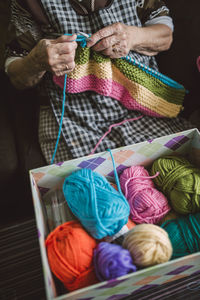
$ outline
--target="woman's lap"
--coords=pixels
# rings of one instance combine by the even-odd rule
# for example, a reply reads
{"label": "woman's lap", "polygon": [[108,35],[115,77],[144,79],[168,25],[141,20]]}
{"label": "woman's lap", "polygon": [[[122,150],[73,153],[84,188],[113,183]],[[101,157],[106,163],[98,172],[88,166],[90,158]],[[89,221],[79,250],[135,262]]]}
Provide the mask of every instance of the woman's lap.
{"label": "woman's lap", "polygon": [[[122,146],[140,142],[150,139],[162,136],[171,134],[177,132],[186,130],[194,127],[190,122],[183,118],[179,117],[171,119],[163,118],[153,118],[148,116],[144,116],[140,119],[135,121],[128,122],[120,126],[113,128],[111,132],[103,139],[96,151],[97,152],[105,151],[108,148],[112,148],[111,149]],[[57,138],[58,132],[58,125],[52,112],[51,107],[41,107],[40,112],[39,139],[41,148],[47,162],[50,163],[52,158]],[[55,162],[65,161],[73,158],[65,141],[63,137],[61,136],[58,146],[57,152],[55,158]],[[97,134],[96,130],[91,134],[98,135],[98,141],[109,128],[108,124],[107,129],[105,128]],[[129,117],[136,117],[142,114],[136,112],[131,112]],[[86,155],[91,152],[95,145],[91,145],[91,148]],[[75,147],[77,145],[72,145]]]}

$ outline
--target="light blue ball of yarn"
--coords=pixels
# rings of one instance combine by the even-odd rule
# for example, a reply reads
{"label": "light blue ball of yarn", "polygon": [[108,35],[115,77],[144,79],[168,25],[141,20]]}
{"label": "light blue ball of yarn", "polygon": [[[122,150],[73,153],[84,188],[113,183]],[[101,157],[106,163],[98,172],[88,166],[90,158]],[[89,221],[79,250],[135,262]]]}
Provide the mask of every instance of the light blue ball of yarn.
{"label": "light blue ball of yarn", "polygon": [[112,187],[105,177],[89,169],[80,169],[80,170],[73,172],[70,176],[66,177],[63,186],[63,192],[66,200],[72,212],[79,220],[87,231],[96,239],[100,239],[106,236],[111,236],[117,233],[128,221],[128,217],[130,213],[130,208],[128,202],[124,196]]}

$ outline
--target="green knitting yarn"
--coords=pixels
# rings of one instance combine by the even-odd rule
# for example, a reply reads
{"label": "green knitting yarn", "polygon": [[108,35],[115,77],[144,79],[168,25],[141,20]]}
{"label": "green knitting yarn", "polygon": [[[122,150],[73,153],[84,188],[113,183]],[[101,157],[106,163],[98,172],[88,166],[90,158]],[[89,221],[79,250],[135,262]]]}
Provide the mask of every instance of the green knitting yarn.
{"label": "green knitting yarn", "polygon": [[181,214],[186,214],[200,212],[200,170],[189,163],[189,161],[182,157],[176,156],[164,156],[154,161],[151,172],[155,175],[157,171],[160,175],[153,179],[158,188],[167,196],[170,201],[171,205],[175,211]]}
{"label": "green knitting yarn", "polygon": [[186,216],[183,216],[177,219],[165,221],[161,226],[161,227],[167,231],[170,240],[172,244],[173,250],[172,259],[177,258],[194,253],[200,251],[200,213],[196,213],[198,214],[190,214]]}

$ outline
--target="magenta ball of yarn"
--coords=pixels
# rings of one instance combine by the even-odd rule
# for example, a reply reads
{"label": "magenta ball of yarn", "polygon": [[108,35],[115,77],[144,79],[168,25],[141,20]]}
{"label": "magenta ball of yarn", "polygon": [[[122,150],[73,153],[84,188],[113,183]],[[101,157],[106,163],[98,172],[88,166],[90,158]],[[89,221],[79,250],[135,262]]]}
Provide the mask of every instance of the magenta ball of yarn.
{"label": "magenta ball of yarn", "polygon": [[129,273],[134,272],[138,269],[136,267],[133,263],[132,258],[129,251],[128,250],[121,247],[120,245],[112,244],[106,242],[102,242],[97,245],[96,249],[94,249],[94,254],[93,258],[95,270],[97,278],[101,281],[113,279],[125,275]]}
{"label": "magenta ball of yarn", "polygon": [[156,224],[170,211],[170,207],[167,199],[162,193],[155,188],[152,180],[149,175],[148,171],[142,166],[133,166],[124,170],[120,177],[120,184],[123,192],[130,205],[130,218],[135,222],[139,224],[143,223]]}

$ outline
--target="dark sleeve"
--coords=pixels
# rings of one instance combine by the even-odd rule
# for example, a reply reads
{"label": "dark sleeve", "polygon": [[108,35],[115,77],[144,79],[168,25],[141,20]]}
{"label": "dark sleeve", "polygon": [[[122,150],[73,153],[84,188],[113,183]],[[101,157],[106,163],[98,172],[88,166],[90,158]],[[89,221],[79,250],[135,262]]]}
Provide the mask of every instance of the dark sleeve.
{"label": "dark sleeve", "polygon": [[22,57],[27,55],[42,37],[43,36],[40,25],[33,16],[32,12],[23,5],[23,6],[20,5],[20,1],[15,0],[11,0],[10,11],[11,9],[10,16],[10,23],[8,29],[7,37],[6,42],[6,46],[5,59],[12,56]]}
{"label": "dark sleeve", "polygon": [[158,17],[165,16],[170,16],[169,14],[169,10],[165,4],[163,0],[137,0],[137,12],[138,16],[141,21],[142,25],[143,25],[148,21]]}

